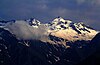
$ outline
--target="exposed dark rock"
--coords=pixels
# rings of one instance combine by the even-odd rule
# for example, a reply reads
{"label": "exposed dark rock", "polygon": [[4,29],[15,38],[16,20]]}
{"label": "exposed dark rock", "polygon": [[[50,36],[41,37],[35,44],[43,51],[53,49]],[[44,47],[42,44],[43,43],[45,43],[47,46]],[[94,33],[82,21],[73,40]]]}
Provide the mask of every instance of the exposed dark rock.
{"label": "exposed dark rock", "polygon": [[[95,52],[92,50],[96,50],[98,51],[94,53],[98,53],[100,51],[94,48],[98,48],[99,50],[99,40],[97,39],[100,39],[100,34],[97,35],[91,42],[90,44],[90,41],[86,41],[82,40],[83,41],[69,42],[68,42],[65,44],[70,46],[70,48],[67,48],[59,44],[58,45],[54,44],[51,44],[47,42],[43,42],[39,40],[19,40],[12,34],[8,31],[1,28],[0,29],[0,65],[74,65],[78,63],[82,60],[83,60],[93,52],[91,51]],[[54,41],[58,41],[63,40],[65,39],[61,39],[53,36],[50,36],[50,39]],[[100,57],[99,54],[95,56],[97,56]],[[94,45],[96,46],[98,47],[94,47]]]}

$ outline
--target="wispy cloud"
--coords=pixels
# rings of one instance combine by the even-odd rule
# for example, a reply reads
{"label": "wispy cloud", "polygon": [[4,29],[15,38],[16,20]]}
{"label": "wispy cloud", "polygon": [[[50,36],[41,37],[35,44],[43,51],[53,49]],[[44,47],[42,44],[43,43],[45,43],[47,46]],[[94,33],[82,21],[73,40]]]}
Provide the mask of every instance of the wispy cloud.
{"label": "wispy cloud", "polygon": [[87,1],[85,0],[76,0],[78,4],[82,4]]}
{"label": "wispy cloud", "polygon": [[31,26],[26,22],[21,20],[22,21],[17,21],[14,23],[7,23],[6,26],[9,30],[9,31],[15,35],[20,39],[26,39],[24,40],[35,39],[42,39],[48,36],[45,34],[47,29],[46,26],[42,25],[41,24],[38,28],[34,28]]}
{"label": "wispy cloud", "polygon": [[70,12],[70,10],[63,8],[57,8],[53,10],[52,10],[51,14],[55,16],[65,16],[69,14]]}
{"label": "wispy cloud", "polygon": [[[87,18],[96,22],[98,22],[100,20],[99,16],[100,18],[100,0],[58,0],[60,1],[56,0],[9,0],[11,1],[5,0],[0,0],[0,17],[3,19],[26,19],[32,17],[34,17],[42,21],[43,22],[48,22],[49,20],[49,23],[51,19],[58,16],[61,16],[65,18],[70,19],[77,21],[82,20],[88,21],[89,23],[93,23],[95,22],[90,22],[91,21],[87,20]],[[94,25],[93,25],[94,27],[96,26]]]}

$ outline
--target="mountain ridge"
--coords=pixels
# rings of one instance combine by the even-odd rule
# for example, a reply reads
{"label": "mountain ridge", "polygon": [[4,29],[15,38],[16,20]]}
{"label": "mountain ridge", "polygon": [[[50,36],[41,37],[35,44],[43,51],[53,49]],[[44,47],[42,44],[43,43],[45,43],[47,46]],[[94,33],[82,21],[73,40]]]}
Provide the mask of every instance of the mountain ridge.
{"label": "mountain ridge", "polygon": [[[99,32],[95,30],[89,26],[84,24],[83,22],[75,23],[74,23],[70,20],[66,20],[61,17],[58,17],[56,18],[52,21],[49,23],[44,24],[39,21],[39,20],[32,18],[31,18],[27,20],[22,20],[24,22],[20,23],[19,23],[21,20],[16,20],[12,22],[12,20],[10,24],[13,25],[14,22],[15,24],[18,23],[17,25],[19,24],[24,26],[25,25],[27,25],[29,30],[31,28],[33,27],[34,28],[32,31],[31,29],[31,32],[34,32],[34,29],[35,29],[37,29],[38,31],[42,29],[43,30],[43,28],[47,31],[43,32],[42,30],[42,32],[38,34],[44,33],[42,34],[47,36],[51,35],[57,37],[62,38],[69,41],[85,40],[92,40],[92,38]],[[46,39],[42,39],[43,41],[47,42],[50,40],[47,38],[48,39],[44,38]],[[6,24],[2,24],[4,25],[1,25],[1,27],[4,26],[6,26]],[[25,21],[26,23],[24,25],[23,24]]]}
{"label": "mountain ridge", "polygon": [[[9,32],[9,31],[2,28],[0,28],[0,64],[3,65],[35,65],[33,64],[38,65],[44,65],[42,64],[49,65],[75,65],[79,63],[79,62],[84,60],[89,56],[94,53],[97,49],[96,46],[98,46],[99,49],[100,43],[99,45],[96,45],[96,41],[95,38],[99,41],[100,37],[99,38],[100,34],[97,34],[96,37],[91,41],[80,40],[79,42],[79,40],[74,42],[66,42],[66,45],[70,47],[65,47],[64,45],[60,44],[52,44],[48,42],[44,42],[40,40],[20,40],[16,38],[16,36]],[[56,41],[62,41],[60,40],[64,41],[64,39],[59,40],[61,39],[59,38],[50,36],[51,40],[55,41],[57,43]]]}
{"label": "mountain ridge", "polygon": [[[33,18],[26,20],[20,20],[10,21],[3,24],[1,22],[0,33],[0,65],[75,65],[83,61],[90,56],[99,49],[100,46],[99,41],[100,37],[100,33],[99,33],[95,30],[81,22],[77,23],[74,23],[70,20],[66,20],[60,17],[56,18],[50,23],[44,24],[43,24],[39,22],[39,21]],[[88,61],[87,59],[86,61]],[[84,65],[86,65],[85,63]]]}

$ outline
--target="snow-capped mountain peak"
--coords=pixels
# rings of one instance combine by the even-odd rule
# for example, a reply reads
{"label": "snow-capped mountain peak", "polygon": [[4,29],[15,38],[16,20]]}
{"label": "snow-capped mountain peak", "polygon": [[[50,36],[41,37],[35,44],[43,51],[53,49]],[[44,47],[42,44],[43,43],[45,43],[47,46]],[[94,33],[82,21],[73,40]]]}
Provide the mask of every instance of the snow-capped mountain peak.
{"label": "snow-capped mountain peak", "polygon": [[29,24],[30,25],[33,27],[38,28],[39,25],[41,25],[40,21],[33,18],[29,18],[31,19],[26,20]]}
{"label": "snow-capped mountain peak", "polygon": [[62,17],[59,17],[55,18],[52,22],[52,24],[58,25],[59,24],[68,24],[72,23],[72,21],[63,19]]}
{"label": "snow-capped mountain peak", "polygon": [[61,17],[57,17],[59,18],[55,18],[51,23],[50,29],[49,33],[50,31],[51,35],[62,38],[69,40],[69,41],[74,40],[90,40],[99,32],[96,31],[92,28],[87,25],[86,25],[82,22],[76,23],[74,23],[70,20],[66,20]]}
{"label": "snow-capped mountain peak", "polygon": [[50,24],[51,24],[50,28],[53,30],[58,30],[65,29],[69,28],[72,23],[72,21],[70,20],[66,20],[61,17],[58,17],[54,19]]}
{"label": "snow-capped mountain peak", "polygon": [[[49,33],[45,35],[50,35],[60,38],[62,38],[69,41],[78,40],[91,40],[98,32],[90,27],[91,26],[86,25],[82,22],[77,23],[73,23],[71,20],[67,20],[61,17],[58,17],[56,18],[49,24],[50,23],[45,24],[41,24],[39,20],[32,18],[31,18],[27,20],[23,20],[26,22],[31,26],[35,28],[39,28],[40,25],[44,25],[42,26],[45,27],[46,30],[45,33]],[[15,23],[17,21],[16,19]]]}

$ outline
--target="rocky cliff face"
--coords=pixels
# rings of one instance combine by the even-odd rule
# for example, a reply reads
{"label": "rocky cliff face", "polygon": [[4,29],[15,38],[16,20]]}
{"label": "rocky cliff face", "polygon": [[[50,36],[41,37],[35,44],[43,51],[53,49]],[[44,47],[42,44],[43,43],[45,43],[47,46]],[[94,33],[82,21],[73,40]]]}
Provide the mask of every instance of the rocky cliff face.
{"label": "rocky cliff face", "polygon": [[82,61],[83,61],[91,55],[98,51],[100,45],[99,43],[100,38],[100,34],[97,34],[98,32],[90,27],[82,23],[72,23],[72,21],[68,20],[64,20],[63,18],[59,17],[57,18],[55,18],[51,23],[43,24],[41,23],[37,20],[32,18],[28,20],[18,20],[2,22],[0,24],[2,24],[0,27],[0,65],[75,65]]}
{"label": "rocky cliff face", "polygon": [[100,33],[98,33],[93,39],[90,43],[91,43],[91,47],[93,52],[92,53],[92,54],[82,61],[77,65],[99,65],[100,63],[99,59],[100,61]]}
{"label": "rocky cliff face", "polygon": [[[60,44],[51,44],[48,42],[43,42],[39,40],[19,40],[12,34],[8,31],[1,28],[0,29],[0,64],[3,65],[44,65],[42,64],[49,65],[64,65],[69,64],[67,65],[72,65],[76,64],[80,62],[80,60],[84,60],[86,58],[90,55],[91,55],[91,54],[93,50],[95,51],[97,47],[93,47],[95,46],[99,46],[94,43],[97,43],[97,39],[99,42],[98,38],[99,39],[98,35],[92,40],[94,41],[84,41],[84,40],[72,42],[66,42],[66,43],[69,47],[66,48],[66,47]],[[58,41],[57,39],[59,38],[51,37],[51,39]],[[95,40],[96,37],[96,42]]]}

